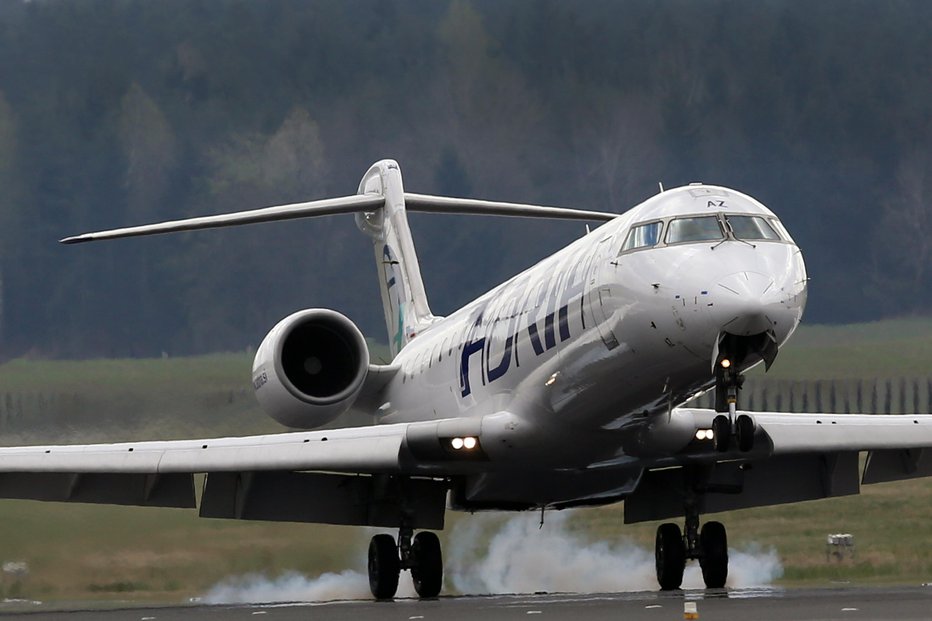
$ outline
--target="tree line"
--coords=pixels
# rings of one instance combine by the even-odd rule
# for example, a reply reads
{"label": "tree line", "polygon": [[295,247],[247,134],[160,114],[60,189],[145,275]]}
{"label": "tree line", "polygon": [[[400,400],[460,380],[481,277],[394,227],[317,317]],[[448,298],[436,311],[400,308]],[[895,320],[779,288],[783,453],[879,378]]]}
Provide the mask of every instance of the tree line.
{"label": "tree line", "polygon": [[[347,217],[73,247],[55,245],[62,236],[89,230],[350,194],[372,160],[397,158],[413,191],[622,211],[665,187],[701,180],[731,186],[753,195],[778,213],[804,251],[812,278],[808,320],[844,322],[926,312],[932,302],[932,70],[932,5],[922,0],[827,0],[814,5],[780,0],[526,2],[522,0],[269,0],[261,3],[244,0],[10,0],[0,4],[0,355],[65,357],[182,354],[253,347],[276,320],[299,307],[328,306],[347,312],[369,335],[385,339],[371,246]],[[434,311],[444,314],[583,233],[581,225],[413,215],[412,226]]]}

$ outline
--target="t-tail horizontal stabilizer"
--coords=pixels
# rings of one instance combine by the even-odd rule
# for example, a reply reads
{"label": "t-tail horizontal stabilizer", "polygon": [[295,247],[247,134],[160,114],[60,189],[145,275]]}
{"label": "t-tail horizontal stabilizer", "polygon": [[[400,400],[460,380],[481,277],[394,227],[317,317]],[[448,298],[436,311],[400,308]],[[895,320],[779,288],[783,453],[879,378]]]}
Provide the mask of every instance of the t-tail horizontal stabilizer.
{"label": "t-tail horizontal stabilizer", "polygon": [[[384,204],[384,197],[379,194],[358,195],[261,208],[252,210],[185,219],[88,233],[67,237],[60,240],[64,245],[92,241],[224,227],[258,223],[371,211],[381,208]],[[512,203],[404,193],[407,211],[435,213],[600,221],[608,221],[619,215],[614,213]]]}
{"label": "t-tail horizontal stabilizer", "polygon": [[359,195],[262,208],[244,211],[156,223],[82,234],[61,239],[61,243],[69,244],[100,240],[188,231],[294,219],[324,216],[373,210],[382,207],[384,200],[382,195]]}
{"label": "t-tail horizontal stabilizer", "polygon": [[399,165],[392,160],[381,160],[373,165],[364,176],[355,195],[265,208],[87,233],[62,239],[65,244],[250,224],[294,219],[355,213],[358,226],[372,238],[380,277],[382,298],[393,357],[413,338],[437,320],[430,311],[406,217],[406,211],[605,221],[613,219],[617,214],[563,208],[414,194],[404,192]]}

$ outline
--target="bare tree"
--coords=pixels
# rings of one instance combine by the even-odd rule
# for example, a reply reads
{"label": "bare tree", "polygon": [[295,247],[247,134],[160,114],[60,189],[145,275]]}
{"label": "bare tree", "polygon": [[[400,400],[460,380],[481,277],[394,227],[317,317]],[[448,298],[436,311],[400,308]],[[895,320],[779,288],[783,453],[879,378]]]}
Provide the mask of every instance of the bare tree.
{"label": "bare tree", "polygon": [[901,162],[897,170],[895,191],[883,204],[880,218],[874,234],[873,253],[873,279],[878,291],[882,295],[897,294],[900,303],[908,300],[913,311],[926,310],[932,299],[932,271],[929,266],[932,261],[932,150],[922,149],[912,153]]}

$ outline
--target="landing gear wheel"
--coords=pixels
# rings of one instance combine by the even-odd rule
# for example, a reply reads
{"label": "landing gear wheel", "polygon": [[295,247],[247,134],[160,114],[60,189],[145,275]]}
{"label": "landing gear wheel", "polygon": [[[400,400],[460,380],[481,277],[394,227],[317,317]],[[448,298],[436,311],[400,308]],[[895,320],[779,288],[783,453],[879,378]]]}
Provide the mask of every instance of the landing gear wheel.
{"label": "landing gear wheel", "polygon": [[738,449],[742,452],[748,452],[752,450],[754,442],[755,424],[751,417],[745,414],[738,416],[736,423],[736,432]]}
{"label": "landing gear wheel", "polygon": [[437,535],[432,532],[420,532],[414,537],[411,550],[412,559],[411,574],[415,590],[420,598],[435,598],[441,590],[443,575],[443,568],[441,546]]}
{"label": "landing gear wheel", "polygon": [[715,521],[705,523],[700,533],[700,545],[701,551],[700,562],[703,578],[707,588],[724,588],[728,573],[728,559],[726,530],[723,524]]}
{"label": "landing gear wheel", "polygon": [[731,424],[728,417],[722,413],[714,417],[712,424],[713,438],[713,443],[715,451],[720,452],[728,452],[731,442]]}
{"label": "landing gear wheel", "polygon": [[657,531],[655,550],[655,558],[657,578],[662,590],[672,590],[680,588],[682,583],[685,565],[685,546],[679,526],[673,523],[665,523],[660,525]]}
{"label": "landing gear wheel", "polygon": [[393,598],[397,590],[400,570],[400,561],[398,551],[393,536],[386,534],[379,534],[371,538],[368,553],[368,571],[369,583],[371,592],[376,599],[383,600]]}

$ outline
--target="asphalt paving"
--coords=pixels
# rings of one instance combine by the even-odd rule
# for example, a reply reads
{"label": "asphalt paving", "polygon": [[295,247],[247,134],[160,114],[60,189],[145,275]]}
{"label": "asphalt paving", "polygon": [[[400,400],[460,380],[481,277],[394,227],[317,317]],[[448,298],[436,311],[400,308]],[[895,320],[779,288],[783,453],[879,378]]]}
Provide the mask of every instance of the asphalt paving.
{"label": "asphalt paving", "polygon": [[35,621],[188,621],[203,620],[336,621],[544,621],[548,618],[575,621],[663,621],[684,619],[685,604],[694,604],[700,620],[818,621],[911,620],[932,620],[932,584],[916,587],[793,589],[770,588],[607,594],[553,594],[446,597],[423,601],[403,599],[387,602],[362,601],[237,605],[196,605],[153,607],[131,606],[103,609],[75,608],[68,610],[54,609],[50,605],[8,601],[0,605],[0,616],[4,621],[16,619]]}

